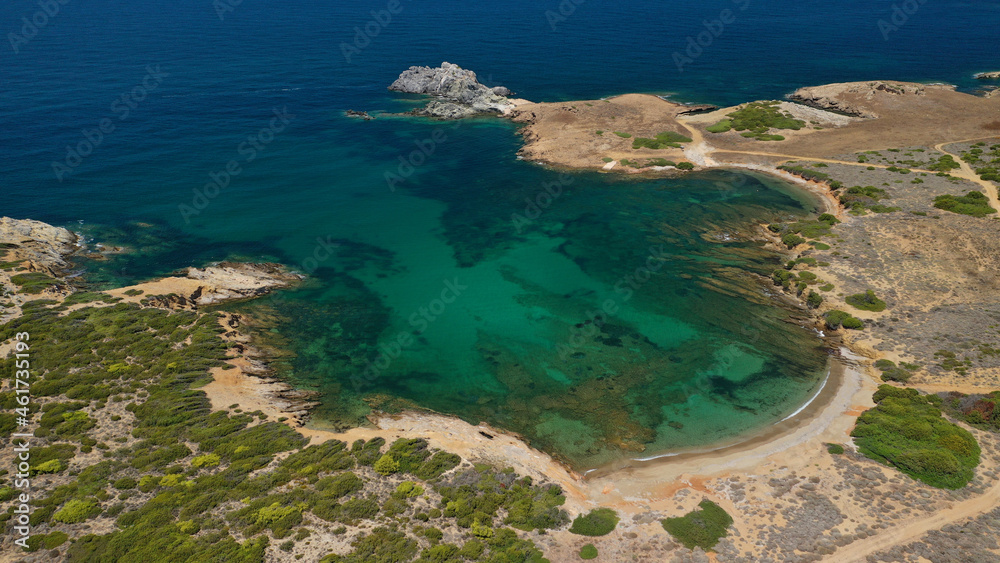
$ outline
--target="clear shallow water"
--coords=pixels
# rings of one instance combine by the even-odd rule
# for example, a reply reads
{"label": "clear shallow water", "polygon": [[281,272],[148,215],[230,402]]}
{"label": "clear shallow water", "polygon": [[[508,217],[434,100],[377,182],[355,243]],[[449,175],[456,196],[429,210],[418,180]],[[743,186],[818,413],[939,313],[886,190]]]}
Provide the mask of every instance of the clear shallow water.
{"label": "clear shallow water", "polygon": [[[809,213],[813,204],[788,190],[753,177],[702,175],[676,180],[622,182],[600,175],[575,175],[537,220],[519,230],[510,218],[560,175],[515,159],[518,142],[513,126],[493,119],[446,126],[432,156],[395,192],[388,190],[383,174],[441,126],[406,118],[363,123],[342,118],[345,108],[396,111],[415,104],[384,89],[409,64],[459,63],[534,100],[572,99],[636,91],[668,93],[680,100],[721,104],[778,97],[802,85],[872,78],[951,82],[974,89],[971,73],[996,67],[998,7],[995,3],[928,2],[885,42],[876,23],[891,13],[891,1],[809,6],[790,2],[752,4],[682,73],[670,57],[732,2],[585,3],[553,32],[544,15],[559,4],[518,1],[486,6],[447,0],[428,5],[410,4],[348,65],[339,48],[386,3],[277,2],[246,0],[221,22],[208,1],[188,0],[166,5],[150,1],[69,3],[14,54],[7,44],[0,72],[0,213],[66,225],[104,241],[125,243],[136,252],[88,265],[94,284],[127,283],[224,258],[282,261],[313,272],[312,284],[284,298],[250,305],[259,313],[276,312],[271,336],[295,352],[281,366],[294,381],[328,392],[320,415],[339,425],[359,420],[367,408],[362,398],[397,407],[400,400],[521,431],[536,444],[585,466],[621,456],[712,442],[780,419],[808,397],[824,372],[818,339],[785,320],[790,314],[763,297],[746,272],[767,273],[778,260],[735,236],[753,222]],[[52,170],[104,118],[116,126],[61,182]],[[242,171],[195,216],[179,210],[232,159]],[[249,161],[240,144],[269,125],[275,108],[287,108],[291,121]],[[414,341],[361,389],[352,384],[401,332]],[[662,245],[658,274],[626,295],[614,288]],[[15,0],[0,6],[0,29],[15,32],[38,4]],[[159,66],[155,87],[124,116],[116,102]],[[446,280],[466,288],[429,321],[419,309],[435,310]],[[584,322],[609,299],[618,309],[597,334]]]}

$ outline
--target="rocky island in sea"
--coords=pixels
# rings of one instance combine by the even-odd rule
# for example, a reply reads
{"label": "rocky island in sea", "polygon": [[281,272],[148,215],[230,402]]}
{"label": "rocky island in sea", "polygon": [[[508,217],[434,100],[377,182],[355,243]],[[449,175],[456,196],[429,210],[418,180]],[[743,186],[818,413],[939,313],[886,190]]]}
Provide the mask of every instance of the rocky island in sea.
{"label": "rocky island in sea", "polygon": [[517,106],[517,101],[509,98],[513,93],[507,88],[503,86],[488,87],[479,82],[475,72],[464,69],[455,64],[444,62],[438,68],[419,66],[414,66],[405,71],[389,86],[389,90],[406,93],[431,95],[437,99],[431,101],[423,108],[414,110],[414,114],[449,119],[455,119],[484,113],[505,114]]}

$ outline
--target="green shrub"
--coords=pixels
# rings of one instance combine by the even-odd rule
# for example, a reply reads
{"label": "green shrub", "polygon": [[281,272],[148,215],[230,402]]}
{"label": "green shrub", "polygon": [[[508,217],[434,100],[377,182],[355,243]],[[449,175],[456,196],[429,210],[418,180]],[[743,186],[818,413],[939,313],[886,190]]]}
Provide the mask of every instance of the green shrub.
{"label": "green shrub", "polygon": [[412,561],[418,550],[418,544],[404,533],[395,528],[381,527],[359,537],[352,542],[353,551],[343,556],[332,554],[321,559],[319,563],[400,563]]}
{"label": "green shrub", "polygon": [[782,236],[782,243],[786,245],[790,249],[794,248],[794,247],[805,243],[806,239],[797,235],[792,233],[789,233]]}
{"label": "green shrub", "polygon": [[682,517],[668,518],[661,521],[663,528],[688,549],[699,547],[705,551],[711,551],[721,538],[727,536],[727,530],[733,523],[732,517],[716,504],[708,500],[704,500],[699,503],[700,510],[693,511]]}
{"label": "green shrub", "polygon": [[694,164],[690,162],[681,162],[676,164],[676,168],[680,170],[693,170],[694,168]]}
{"label": "green shrub", "polygon": [[836,455],[844,454],[845,450],[843,446],[839,444],[829,443],[831,444],[827,444],[827,449],[828,453]]}
{"label": "green shrub", "polygon": [[864,323],[860,320],[843,311],[834,309],[824,314],[824,318],[829,329],[835,330],[842,327],[846,329],[864,329]]}
{"label": "green shrub", "polygon": [[805,126],[805,121],[794,119],[789,113],[783,113],[778,107],[779,102],[775,101],[753,102],[745,105],[728,115],[731,127],[737,131],[745,131],[742,135],[749,138],[756,138],[760,140],[784,140],[782,136],[768,134],[769,129],[783,129],[798,130]]}
{"label": "green shrub", "polygon": [[964,196],[959,197],[950,195],[945,195],[937,196],[934,201],[934,207],[955,213],[969,215],[980,218],[997,212],[989,204],[989,200],[983,193],[976,191],[970,191]]}
{"label": "green shrub", "polygon": [[597,548],[592,544],[585,544],[581,549],[579,553],[580,558],[584,560],[589,560],[597,558],[599,554]]}
{"label": "green shrub", "polygon": [[424,490],[422,487],[411,481],[404,481],[398,485],[396,489],[392,494],[393,497],[403,499],[417,497],[423,494]]}
{"label": "green shrub", "polygon": [[114,481],[113,484],[114,488],[120,490],[129,490],[134,489],[137,485],[136,480],[130,477],[124,477]]}
{"label": "green shrub", "polygon": [[56,473],[61,471],[67,467],[60,459],[51,459],[50,460],[31,466],[32,473],[39,474],[43,474]]}
{"label": "green shrub", "polygon": [[598,508],[584,515],[580,515],[575,518],[569,531],[575,534],[589,536],[602,536],[608,534],[613,531],[619,522],[619,518],[617,514],[614,510],[607,508]]}
{"label": "green shrub", "polygon": [[391,455],[387,453],[382,456],[375,464],[374,467],[375,471],[382,475],[389,475],[398,472],[400,468],[399,462]]}
{"label": "green shrub", "polygon": [[100,513],[100,509],[98,505],[95,501],[91,500],[71,499],[58,511],[53,514],[52,519],[58,522],[69,524],[74,524],[83,522],[92,517]]}
{"label": "green shrub", "polygon": [[633,149],[646,148],[654,149],[675,148],[680,148],[680,143],[690,143],[692,139],[681,134],[669,131],[657,134],[655,138],[634,138],[632,147]]}
{"label": "green shrub", "polygon": [[808,306],[812,308],[816,308],[820,306],[823,301],[823,297],[819,294],[814,291],[810,291],[806,301]]}
{"label": "green shrub", "polygon": [[789,288],[793,277],[792,273],[784,269],[776,269],[772,274],[772,278],[775,284],[775,285],[779,285],[785,288]]}
{"label": "green shrub", "polygon": [[967,431],[945,420],[935,403],[941,401],[938,396],[922,396],[915,390],[882,385],[873,397],[876,406],[861,415],[852,434],[861,454],[899,470],[934,487],[954,489],[963,487],[973,478],[975,468],[979,463],[980,449],[973,436]]}
{"label": "green shrub", "polygon": [[614,134],[622,138],[631,138],[632,136],[631,134],[615,131]]}
{"label": "green shrub", "polygon": [[336,475],[322,478],[312,486],[325,498],[330,499],[335,499],[340,498],[361,490],[364,485],[363,481],[356,475],[351,472],[345,472]]}
{"label": "green shrub", "polygon": [[191,461],[191,465],[196,468],[213,467],[220,465],[220,457],[218,454],[210,453],[195,457]]}
{"label": "green shrub", "polygon": [[49,288],[59,286],[60,282],[41,272],[30,272],[11,276],[10,281],[18,286],[21,293],[30,294],[39,294]]}
{"label": "green shrub", "polygon": [[732,120],[725,119],[720,121],[713,125],[706,127],[706,131],[713,133],[721,133],[730,131],[732,128]]}
{"label": "green shrub", "polygon": [[851,295],[845,298],[846,302],[853,307],[862,310],[876,312],[880,312],[886,310],[886,303],[878,298],[872,290],[868,290],[864,293]]}

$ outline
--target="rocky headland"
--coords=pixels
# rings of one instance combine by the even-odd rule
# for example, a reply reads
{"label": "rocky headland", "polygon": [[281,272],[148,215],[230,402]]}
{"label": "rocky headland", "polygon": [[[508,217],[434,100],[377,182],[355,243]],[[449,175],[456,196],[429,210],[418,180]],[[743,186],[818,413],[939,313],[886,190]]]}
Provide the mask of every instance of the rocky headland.
{"label": "rocky headland", "polygon": [[413,66],[404,72],[389,86],[388,90],[406,93],[430,95],[439,98],[429,102],[425,108],[414,110],[414,114],[440,118],[455,119],[485,113],[506,113],[516,106],[516,102],[508,97],[513,93],[504,86],[489,87],[479,82],[474,71],[463,69],[455,64],[444,62],[439,68],[420,66]]}
{"label": "rocky headland", "polygon": [[255,298],[280,288],[284,288],[302,279],[301,275],[290,273],[280,264],[223,262],[203,268],[188,267],[184,276],[172,276],[132,286],[112,290],[107,293],[125,300],[177,309],[193,309],[228,302]]}
{"label": "rocky headland", "polygon": [[0,220],[0,250],[6,250],[5,262],[27,262],[26,267],[27,271],[40,271],[50,274],[54,274],[68,267],[66,257],[78,250],[78,237],[69,230],[33,220],[20,220],[2,216]]}

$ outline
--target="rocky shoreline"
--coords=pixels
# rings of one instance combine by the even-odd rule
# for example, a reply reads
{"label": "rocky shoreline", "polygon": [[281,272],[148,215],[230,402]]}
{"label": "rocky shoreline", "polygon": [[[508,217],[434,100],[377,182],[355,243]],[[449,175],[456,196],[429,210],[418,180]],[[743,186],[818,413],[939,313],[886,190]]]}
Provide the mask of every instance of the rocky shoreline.
{"label": "rocky shoreline", "polygon": [[19,220],[3,216],[0,220],[0,250],[6,250],[5,260],[11,262],[27,262],[26,267],[28,271],[40,271],[52,275],[57,275],[68,267],[67,257],[79,250],[78,237],[66,228],[55,227],[39,221],[31,220]]}

